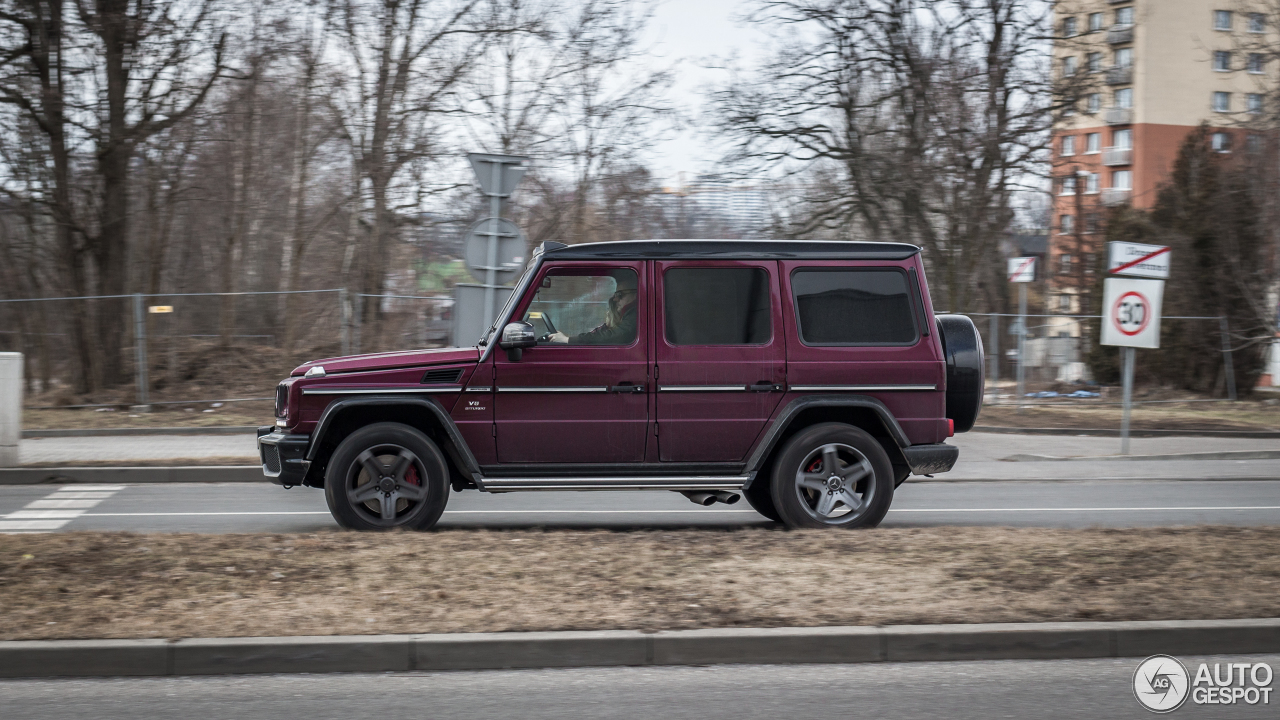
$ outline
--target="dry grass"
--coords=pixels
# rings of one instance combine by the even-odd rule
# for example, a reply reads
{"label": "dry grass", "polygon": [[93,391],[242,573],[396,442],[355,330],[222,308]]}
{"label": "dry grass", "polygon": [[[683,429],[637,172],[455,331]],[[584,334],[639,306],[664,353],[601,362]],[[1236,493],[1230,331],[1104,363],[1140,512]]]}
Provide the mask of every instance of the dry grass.
{"label": "dry grass", "polygon": [[450,531],[424,534],[156,535],[93,533],[0,536],[0,639],[302,635],[629,628],[650,629],[740,626],[798,626],[1041,621],[1271,617],[1280,615],[1280,528],[1199,527],[1178,529],[1072,530],[985,528],[892,529],[865,532],[709,531]]}

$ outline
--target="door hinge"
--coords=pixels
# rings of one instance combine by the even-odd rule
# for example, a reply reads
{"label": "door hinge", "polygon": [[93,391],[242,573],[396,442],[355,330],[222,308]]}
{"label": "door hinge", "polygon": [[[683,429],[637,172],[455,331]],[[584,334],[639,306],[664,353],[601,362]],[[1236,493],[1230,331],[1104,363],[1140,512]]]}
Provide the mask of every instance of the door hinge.
{"label": "door hinge", "polygon": [[657,437],[658,435],[658,425],[655,421],[654,426],[654,436]]}
{"label": "door hinge", "polygon": [[496,438],[496,422],[495,424],[491,424],[491,436]]}

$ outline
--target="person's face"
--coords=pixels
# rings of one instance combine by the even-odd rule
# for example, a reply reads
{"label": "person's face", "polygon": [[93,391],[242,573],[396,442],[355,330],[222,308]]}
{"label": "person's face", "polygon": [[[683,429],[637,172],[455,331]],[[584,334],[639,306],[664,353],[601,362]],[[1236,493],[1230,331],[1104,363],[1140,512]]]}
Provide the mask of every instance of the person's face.
{"label": "person's face", "polygon": [[618,289],[611,297],[614,307],[618,310],[625,308],[635,301],[637,297],[637,290],[633,289]]}

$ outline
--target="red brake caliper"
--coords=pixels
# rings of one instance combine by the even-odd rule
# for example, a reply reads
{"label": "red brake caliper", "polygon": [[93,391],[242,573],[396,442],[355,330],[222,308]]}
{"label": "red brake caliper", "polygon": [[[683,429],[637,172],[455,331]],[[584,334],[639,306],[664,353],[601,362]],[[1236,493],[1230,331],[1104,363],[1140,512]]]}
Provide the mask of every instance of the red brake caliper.
{"label": "red brake caliper", "polygon": [[406,472],[405,478],[406,482],[416,485],[421,485],[420,479],[415,465],[411,465]]}

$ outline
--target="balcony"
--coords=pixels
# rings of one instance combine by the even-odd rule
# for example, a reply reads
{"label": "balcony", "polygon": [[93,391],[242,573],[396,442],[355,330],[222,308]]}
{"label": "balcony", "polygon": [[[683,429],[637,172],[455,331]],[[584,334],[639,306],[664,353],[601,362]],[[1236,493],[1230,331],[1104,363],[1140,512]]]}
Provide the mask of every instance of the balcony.
{"label": "balcony", "polygon": [[1132,161],[1132,148],[1112,147],[1103,148],[1102,159],[1104,166],[1121,166],[1130,165]]}
{"label": "balcony", "polygon": [[1124,85],[1132,83],[1132,67],[1112,67],[1107,69],[1105,80],[1108,85]]}
{"label": "balcony", "polygon": [[1107,42],[1113,45],[1133,42],[1134,34],[1134,25],[1115,25],[1108,30],[1107,37]]}
{"label": "balcony", "polygon": [[1131,196],[1132,190],[1128,188],[1104,188],[1101,192],[1101,201],[1104,205],[1111,206],[1123,204],[1128,202]]}
{"label": "balcony", "polygon": [[1133,111],[1128,108],[1110,107],[1105,110],[1104,117],[1104,121],[1109,125],[1113,125],[1130,124],[1132,121]]}

